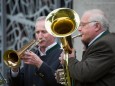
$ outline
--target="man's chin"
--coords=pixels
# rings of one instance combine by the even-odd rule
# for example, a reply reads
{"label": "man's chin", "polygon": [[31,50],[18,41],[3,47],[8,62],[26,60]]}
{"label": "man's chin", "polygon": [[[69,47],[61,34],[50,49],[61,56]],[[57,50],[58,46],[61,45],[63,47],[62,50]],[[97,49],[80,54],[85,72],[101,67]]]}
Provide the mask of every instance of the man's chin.
{"label": "man's chin", "polygon": [[44,43],[38,45],[41,47],[45,47],[46,45],[47,44],[42,44]]}
{"label": "man's chin", "polygon": [[89,43],[85,40],[81,40],[84,45],[87,46],[88,44]]}

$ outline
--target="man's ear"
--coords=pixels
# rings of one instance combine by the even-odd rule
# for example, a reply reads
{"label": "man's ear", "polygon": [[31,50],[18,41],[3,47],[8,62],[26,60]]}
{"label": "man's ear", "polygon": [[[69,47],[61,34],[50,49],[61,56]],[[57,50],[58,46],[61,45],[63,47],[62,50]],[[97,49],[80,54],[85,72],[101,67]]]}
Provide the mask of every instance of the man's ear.
{"label": "man's ear", "polygon": [[98,31],[101,29],[101,24],[99,23],[95,23],[95,30]]}

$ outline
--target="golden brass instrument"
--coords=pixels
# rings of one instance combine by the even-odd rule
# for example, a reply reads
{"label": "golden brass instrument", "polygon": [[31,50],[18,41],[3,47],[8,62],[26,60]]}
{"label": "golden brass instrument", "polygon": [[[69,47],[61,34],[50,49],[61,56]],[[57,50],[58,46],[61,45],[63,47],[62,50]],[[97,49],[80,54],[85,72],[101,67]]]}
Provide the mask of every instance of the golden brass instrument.
{"label": "golden brass instrument", "polygon": [[7,82],[7,81],[1,73],[0,71],[0,85],[8,83]]}
{"label": "golden brass instrument", "polygon": [[41,43],[42,39],[38,40],[33,40],[35,39],[32,40],[21,48],[22,49],[15,51],[17,50],[9,50],[5,51],[4,55],[3,56],[4,63],[8,66],[12,68],[16,68],[20,66],[21,62],[20,57],[23,56],[24,52],[31,47],[37,45],[40,41]]}
{"label": "golden brass instrument", "polygon": [[59,8],[57,9],[56,9],[47,15],[49,16],[46,17],[45,26],[47,31],[52,35],[56,37],[59,37],[61,41],[63,50],[64,50],[64,53],[65,57],[64,55],[65,60],[64,65],[63,64],[65,83],[63,83],[67,86],[72,86],[72,82],[71,81],[72,79],[70,77],[68,67],[68,55],[71,51],[71,47],[69,45],[67,40],[65,39],[72,34],[76,29],[77,28],[78,28],[80,21],[78,14],[73,10],[68,8]]}

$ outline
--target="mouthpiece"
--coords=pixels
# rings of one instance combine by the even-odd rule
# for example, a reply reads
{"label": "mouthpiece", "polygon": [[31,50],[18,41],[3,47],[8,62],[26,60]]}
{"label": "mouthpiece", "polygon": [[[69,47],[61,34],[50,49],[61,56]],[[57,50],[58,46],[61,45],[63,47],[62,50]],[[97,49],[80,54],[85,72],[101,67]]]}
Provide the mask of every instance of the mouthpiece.
{"label": "mouthpiece", "polygon": [[71,38],[73,39],[77,37],[81,37],[82,35],[83,34],[79,34],[74,36]]}

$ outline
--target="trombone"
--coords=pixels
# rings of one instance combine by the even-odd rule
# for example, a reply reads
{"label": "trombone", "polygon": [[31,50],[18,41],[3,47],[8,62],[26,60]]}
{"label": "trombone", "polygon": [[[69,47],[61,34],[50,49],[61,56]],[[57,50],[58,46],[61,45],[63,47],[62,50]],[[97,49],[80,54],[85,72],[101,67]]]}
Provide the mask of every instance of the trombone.
{"label": "trombone", "polygon": [[[65,83],[63,83],[67,86],[72,86],[72,82],[70,81],[72,81],[69,74],[68,65],[68,55],[71,51],[71,48],[67,40],[67,37],[71,35],[76,29],[77,28],[78,28],[80,21],[78,14],[73,10],[68,8],[60,8],[53,10],[51,13],[50,12],[46,18],[45,25],[47,31],[52,35],[56,37],[59,37],[61,41],[63,50],[64,50],[65,60],[63,67],[65,76],[64,75],[64,79]],[[80,35],[75,36],[78,37],[82,35]],[[59,83],[61,83],[60,81]]]}
{"label": "trombone", "polygon": [[32,40],[26,44],[20,49],[16,51],[17,50],[9,50],[5,51],[4,55],[3,56],[3,60],[5,64],[9,67],[13,68],[17,68],[21,65],[21,61],[20,57],[22,57],[25,51],[31,47],[31,48],[35,46],[42,41],[42,39],[38,40],[33,40],[35,39]]}

